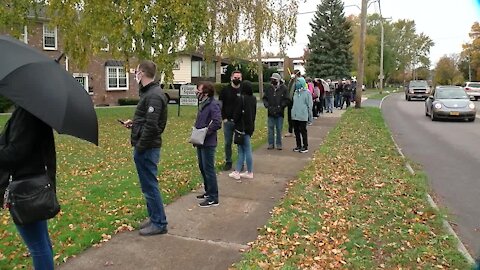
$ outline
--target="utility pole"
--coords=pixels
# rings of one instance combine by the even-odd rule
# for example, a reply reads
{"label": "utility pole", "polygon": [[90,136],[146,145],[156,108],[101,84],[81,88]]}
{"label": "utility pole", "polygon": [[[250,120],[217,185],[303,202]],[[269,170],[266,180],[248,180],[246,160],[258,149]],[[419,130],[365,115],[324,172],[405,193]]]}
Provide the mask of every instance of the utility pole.
{"label": "utility pole", "polygon": [[361,21],[360,44],[359,56],[358,63],[358,70],[356,90],[355,108],[361,108],[362,89],[364,74],[364,59],[365,47],[366,37],[367,15],[367,10],[368,0],[362,0],[361,11],[361,16],[360,14]]}

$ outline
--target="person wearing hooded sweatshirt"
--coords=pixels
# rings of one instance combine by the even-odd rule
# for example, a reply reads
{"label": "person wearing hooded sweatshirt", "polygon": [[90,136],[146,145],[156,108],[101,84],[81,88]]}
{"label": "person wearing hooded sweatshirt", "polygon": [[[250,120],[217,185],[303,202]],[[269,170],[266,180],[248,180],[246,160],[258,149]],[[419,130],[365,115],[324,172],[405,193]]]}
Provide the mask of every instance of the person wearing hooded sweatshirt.
{"label": "person wearing hooded sweatshirt", "polygon": [[305,79],[300,77],[295,84],[295,92],[293,97],[292,118],[296,140],[296,147],[292,150],[296,152],[307,153],[308,151],[307,124],[312,111],[313,103],[311,95],[305,87]]}

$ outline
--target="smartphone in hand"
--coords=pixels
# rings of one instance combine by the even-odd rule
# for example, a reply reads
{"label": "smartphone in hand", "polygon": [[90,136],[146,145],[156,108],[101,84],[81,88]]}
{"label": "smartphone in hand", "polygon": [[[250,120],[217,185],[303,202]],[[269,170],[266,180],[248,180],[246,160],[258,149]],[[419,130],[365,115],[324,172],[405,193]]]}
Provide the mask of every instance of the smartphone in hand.
{"label": "smartphone in hand", "polygon": [[117,119],[117,121],[123,125],[125,125],[125,121],[121,120],[122,119]]}

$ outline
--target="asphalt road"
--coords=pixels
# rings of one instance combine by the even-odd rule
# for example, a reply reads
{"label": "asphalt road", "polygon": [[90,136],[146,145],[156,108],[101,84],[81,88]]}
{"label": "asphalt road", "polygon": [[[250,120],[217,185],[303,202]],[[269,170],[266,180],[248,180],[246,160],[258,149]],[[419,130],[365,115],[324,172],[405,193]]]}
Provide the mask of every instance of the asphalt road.
{"label": "asphalt road", "polygon": [[[480,122],[477,115],[476,122],[450,121],[443,121],[433,122],[425,116],[424,101],[406,101],[403,94],[394,94],[385,99],[382,106],[383,115],[397,143],[407,158],[420,165],[426,173],[429,179],[430,193],[439,206],[447,209],[451,217],[451,225],[472,255],[477,258],[480,252]],[[480,113],[480,102],[475,102],[478,107]]]}

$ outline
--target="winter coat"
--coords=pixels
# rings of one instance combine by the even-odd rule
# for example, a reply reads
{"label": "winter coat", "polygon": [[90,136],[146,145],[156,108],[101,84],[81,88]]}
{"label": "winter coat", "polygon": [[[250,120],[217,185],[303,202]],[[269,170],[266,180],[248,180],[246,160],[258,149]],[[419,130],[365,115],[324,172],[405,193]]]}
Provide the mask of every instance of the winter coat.
{"label": "winter coat", "polygon": [[223,102],[222,103],[221,109],[222,119],[226,119],[231,120],[233,119],[233,113],[236,106],[236,103],[237,99],[240,95],[240,88],[236,88],[232,87],[233,86],[229,84],[223,88],[219,96],[219,101]]}
{"label": "winter coat", "polygon": [[162,140],[161,136],[165,129],[167,122],[168,106],[168,99],[157,82],[153,82],[141,88],[140,89],[140,99],[135,111],[131,133],[131,145],[135,147],[137,151],[142,152],[148,149],[162,147]]}
{"label": "winter coat", "polygon": [[211,97],[204,101],[205,103],[199,110],[197,114],[196,121],[194,126],[198,129],[200,128],[204,128],[208,126],[208,129],[203,146],[210,147],[217,146],[217,132],[221,127],[222,118],[221,117],[221,111],[219,103],[213,98],[215,97]]}
{"label": "winter coat", "polygon": [[46,173],[50,177],[55,187],[56,177],[56,157],[54,137],[52,128],[48,125],[21,107],[17,107],[8,121],[0,137],[0,189],[4,189],[8,185],[9,175],[12,175],[13,180]]}
{"label": "winter coat", "polygon": [[255,96],[245,95],[241,95],[237,103],[239,105],[235,107],[234,116],[235,129],[242,131],[251,136],[253,135],[255,127],[257,101]]}
{"label": "winter coat", "polygon": [[288,105],[289,100],[288,99],[288,91],[285,85],[281,84],[276,89],[272,84],[267,88],[262,99],[264,105],[268,112],[268,116],[273,117],[284,117],[284,110]]}
{"label": "winter coat", "polygon": [[309,119],[309,115],[312,111],[313,103],[311,95],[307,89],[303,88],[302,89],[296,90],[294,95],[293,98],[293,105],[291,113],[292,119],[292,120],[303,121],[308,121]]}

